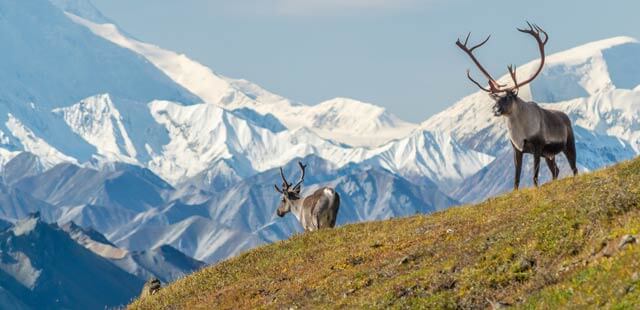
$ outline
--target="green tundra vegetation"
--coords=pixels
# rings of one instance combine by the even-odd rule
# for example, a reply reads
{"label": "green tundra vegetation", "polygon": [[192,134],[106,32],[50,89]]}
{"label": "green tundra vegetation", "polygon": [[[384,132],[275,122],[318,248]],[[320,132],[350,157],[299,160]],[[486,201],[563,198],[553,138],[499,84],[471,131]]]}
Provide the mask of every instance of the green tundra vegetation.
{"label": "green tundra vegetation", "polygon": [[638,309],[640,305],[640,245],[634,240],[640,236],[640,160],[636,159],[603,170],[549,183],[537,189],[527,189],[490,199],[478,205],[457,207],[433,214],[376,222],[348,225],[338,228],[296,235],[287,240],[258,248],[204,269],[172,284],[156,294],[134,302],[129,308],[137,309],[337,308],[485,308],[506,305],[525,309],[589,308]]}

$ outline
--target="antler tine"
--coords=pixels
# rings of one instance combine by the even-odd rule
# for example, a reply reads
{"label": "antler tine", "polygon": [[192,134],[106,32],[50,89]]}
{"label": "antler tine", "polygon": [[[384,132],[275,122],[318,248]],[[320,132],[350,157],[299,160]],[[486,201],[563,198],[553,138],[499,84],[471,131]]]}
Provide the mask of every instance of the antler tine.
{"label": "antler tine", "polygon": [[527,24],[529,28],[530,29],[515,28],[519,31],[525,33],[533,34],[534,32],[534,27],[530,22],[526,21]]}
{"label": "antler tine", "polygon": [[[486,43],[488,42],[491,37],[491,35],[488,35],[487,38],[480,43],[471,48],[470,51],[472,52],[479,47],[480,47]],[[466,44],[465,45],[466,47]]]}
{"label": "antler tine", "polygon": [[486,92],[491,93],[491,90],[484,87],[478,82],[471,77],[470,71],[471,70],[467,69],[467,76],[469,80],[482,90]]}
{"label": "antler tine", "polygon": [[532,24],[531,23],[527,21],[527,26],[528,24],[529,29],[525,29],[517,28],[517,30],[521,32],[530,34],[534,36],[535,37],[540,37],[541,34],[544,34],[545,38],[544,40],[539,40],[544,44],[546,44],[548,40],[548,36],[547,32],[542,29],[539,25],[535,24],[536,23]]}
{"label": "antler tine", "polygon": [[281,194],[283,194],[283,189],[282,191],[279,187],[278,189],[278,186],[274,184],[274,187],[277,192]]}
{"label": "antler tine", "polygon": [[543,42],[543,46],[544,44],[545,46],[548,41],[549,37],[546,31],[545,31],[540,27],[537,25],[535,25],[536,28],[538,32],[538,37],[540,34],[540,33],[544,34],[545,38],[542,42]]}
{"label": "antler tine", "polygon": [[466,40],[465,38],[464,46],[467,46],[469,38],[470,38],[471,33],[470,31],[467,35]]}
{"label": "antler tine", "polygon": [[490,34],[486,39],[474,46],[470,48],[468,46],[468,42],[471,32],[467,36],[463,45],[460,39],[456,40],[456,45],[461,49],[468,55],[478,68],[481,72],[488,80],[489,87],[488,89],[482,86],[470,76],[469,69],[467,72],[467,77],[477,86],[481,89],[487,92],[494,93],[502,92],[504,90],[500,89],[505,86],[498,83],[488,72],[480,63],[477,59],[473,54],[473,51],[487,43],[491,37]]}
{"label": "antler tine", "polygon": [[305,174],[305,170],[307,166],[301,163],[303,162],[299,161],[298,160],[298,164],[302,172],[301,177],[297,184],[294,186],[294,190],[299,189],[304,180]]}
{"label": "antler tine", "polygon": [[459,38],[456,42],[457,45],[466,52],[472,52],[483,45],[488,42],[491,37],[491,35],[490,34],[487,38],[476,45],[470,48],[468,47],[468,43],[471,33],[472,32],[469,32],[466,37],[464,42],[463,44]]}
{"label": "antler tine", "polygon": [[289,187],[290,189],[291,184],[286,180],[282,167],[280,167],[280,174],[283,181],[283,191],[288,189]]}
{"label": "antler tine", "polygon": [[514,83],[514,85],[518,85],[517,79],[516,76],[517,67],[514,65],[509,65],[508,68],[509,73]]}
{"label": "antler tine", "polygon": [[[529,26],[529,29],[523,29],[517,28],[518,31],[529,34],[534,37],[538,45],[539,50],[541,58],[540,59],[540,64],[538,68],[533,75],[524,82],[518,83],[515,78],[515,71],[512,73],[510,69],[510,73],[515,84],[514,86],[508,89],[509,90],[519,89],[518,88],[531,82],[539,75],[543,68],[545,63],[545,52],[544,48],[549,38],[548,34],[541,27],[536,24],[532,24],[527,21],[527,25]],[[541,34],[545,36],[544,40],[542,39]]]}

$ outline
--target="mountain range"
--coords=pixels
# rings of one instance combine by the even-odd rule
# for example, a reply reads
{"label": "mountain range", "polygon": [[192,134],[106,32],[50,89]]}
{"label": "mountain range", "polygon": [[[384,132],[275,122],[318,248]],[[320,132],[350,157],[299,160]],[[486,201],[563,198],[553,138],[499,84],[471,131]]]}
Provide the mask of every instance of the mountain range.
{"label": "mountain range", "polygon": [[[112,299],[96,300],[104,305],[116,305],[138,293],[142,282],[154,276],[168,283],[208,263],[213,263],[262,244],[284,239],[302,230],[293,217],[278,218],[274,213],[279,197],[272,186],[281,182],[278,170],[282,166],[290,180],[298,178],[297,161],[308,163],[303,193],[325,185],[334,186],[342,198],[338,225],[432,212],[459,204],[480,201],[512,189],[513,164],[504,121],[491,115],[492,100],[482,92],[472,93],[419,125],[404,121],[383,108],[352,99],[338,98],[309,106],[272,93],[248,81],[226,77],[188,57],[133,38],[94,8],[88,0],[36,0],[0,3],[0,38],[8,47],[0,60],[0,189],[0,217],[4,234],[0,239],[15,260],[25,255],[33,262],[43,253],[27,253],[9,243],[15,231],[39,211],[38,226],[47,227],[87,256],[122,272],[131,281],[125,292],[114,291]],[[533,83],[519,90],[522,98],[539,101],[544,107],[566,111],[574,123],[580,171],[590,171],[636,156],[640,151],[640,43],[630,37],[617,37],[591,43],[548,56],[545,69]],[[21,275],[7,274],[13,284],[1,284],[0,304],[39,308],[44,304],[24,303],[26,296],[49,303],[56,290],[33,296],[35,286]],[[94,305],[69,297],[68,302],[51,308]],[[524,185],[530,185],[531,158],[525,156]],[[535,60],[518,68],[518,75],[526,75],[538,65]],[[30,280],[50,267],[31,266]],[[560,171],[568,171],[561,155]],[[543,179],[549,176],[543,168]]]}

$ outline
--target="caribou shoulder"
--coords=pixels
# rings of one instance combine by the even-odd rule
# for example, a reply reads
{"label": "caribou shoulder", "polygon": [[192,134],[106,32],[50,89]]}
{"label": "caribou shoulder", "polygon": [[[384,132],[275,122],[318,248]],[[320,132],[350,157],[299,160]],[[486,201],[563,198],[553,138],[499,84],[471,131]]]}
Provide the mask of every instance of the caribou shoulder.
{"label": "caribou shoulder", "polygon": [[303,202],[303,208],[306,209],[313,211],[317,206],[319,201],[323,199],[324,198],[329,198],[329,194],[328,196],[329,191],[333,192],[333,190],[329,188],[320,188],[315,191],[310,195],[306,197],[305,198]]}

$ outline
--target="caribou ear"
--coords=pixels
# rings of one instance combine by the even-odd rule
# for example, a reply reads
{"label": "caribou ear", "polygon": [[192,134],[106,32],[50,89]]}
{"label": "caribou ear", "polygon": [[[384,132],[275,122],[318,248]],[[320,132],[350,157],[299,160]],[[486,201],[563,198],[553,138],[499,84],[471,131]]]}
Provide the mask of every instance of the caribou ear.
{"label": "caribou ear", "polygon": [[298,190],[300,189],[289,192],[289,199],[296,200],[300,199],[300,190]]}
{"label": "caribou ear", "polygon": [[499,94],[495,93],[491,93],[489,96],[495,101],[497,102],[498,101],[502,98],[501,97]]}

